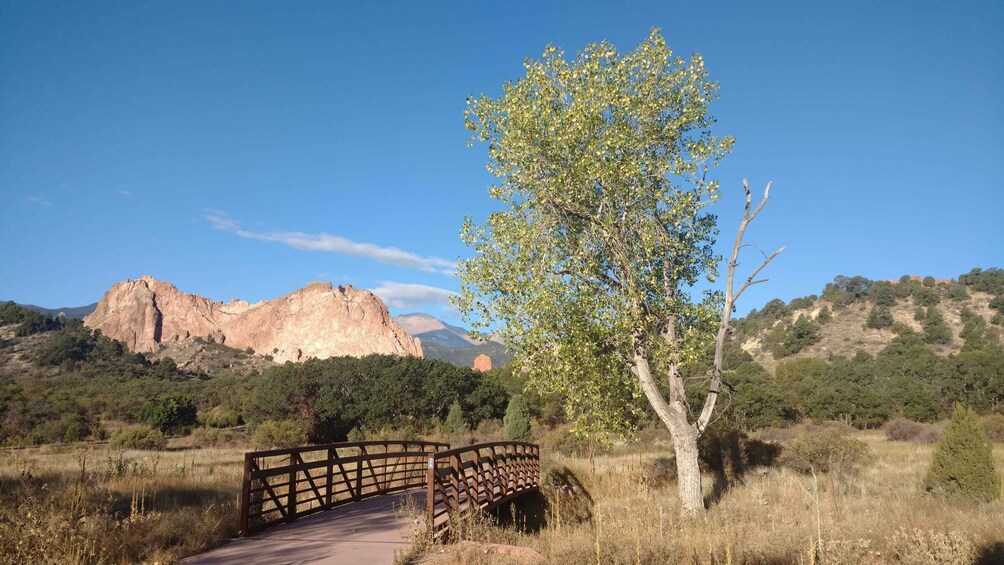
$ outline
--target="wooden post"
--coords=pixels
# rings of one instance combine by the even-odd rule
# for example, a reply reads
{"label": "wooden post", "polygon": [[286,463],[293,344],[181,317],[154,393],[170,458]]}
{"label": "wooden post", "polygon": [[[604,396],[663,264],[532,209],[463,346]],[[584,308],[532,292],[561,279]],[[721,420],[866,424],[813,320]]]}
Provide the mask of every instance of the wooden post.
{"label": "wooden post", "polygon": [[359,459],[356,464],[356,490],[354,498],[357,501],[362,499],[362,482],[363,456],[366,455],[366,451],[365,446],[361,445],[359,447]]}
{"label": "wooden post", "polygon": [[[296,519],[296,502],[297,497],[296,490],[296,477],[297,473],[295,469],[292,469],[289,473],[288,477],[287,506],[287,521],[292,521]],[[299,459],[294,452],[289,455],[289,464],[291,468],[297,463],[294,463],[294,459]]]}
{"label": "wooden post", "polygon": [[429,532],[434,538],[435,532],[435,525],[434,521],[435,515],[435,491],[437,476],[435,456],[430,454],[427,461],[426,476],[426,512]]}
{"label": "wooden post", "polygon": [[249,510],[251,479],[251,466],[253,457],[252,453],[245,453],[240,502],[240,516],[239,535],[244,536],[249,535]]}
{"label": "wooden post", "polygon": [[334,459],[337,455],[337,449],[333,448],[328,448],[327,453],[326,482],[326,489],[325,506],[330,507],[333,502],[333,469]]}

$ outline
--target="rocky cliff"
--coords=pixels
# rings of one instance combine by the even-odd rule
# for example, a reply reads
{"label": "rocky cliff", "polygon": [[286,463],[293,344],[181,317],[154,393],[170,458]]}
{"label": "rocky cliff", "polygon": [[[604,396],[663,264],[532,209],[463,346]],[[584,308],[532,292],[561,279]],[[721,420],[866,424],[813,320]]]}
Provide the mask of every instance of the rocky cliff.
{"label": "rocky cliff", "polygon": [[152,352],[163,342],[202,337],[239,349],[249,348],[262,355],[270,355],[277,361],[301,361],[310,357],[361,356],[375,353],[423,357],[421,341],[411,337],[394,322],[383,302],[369,291],[356,289],[348,285],[333,287],[331,283],[313,283],[284,297],[252,304],[238,300],[225,303],[182,292],[170,283],[144,276],[138,279],[121,281],[104,294],[93,313],[84,318],[85,324],[123,342],[133,351]]}

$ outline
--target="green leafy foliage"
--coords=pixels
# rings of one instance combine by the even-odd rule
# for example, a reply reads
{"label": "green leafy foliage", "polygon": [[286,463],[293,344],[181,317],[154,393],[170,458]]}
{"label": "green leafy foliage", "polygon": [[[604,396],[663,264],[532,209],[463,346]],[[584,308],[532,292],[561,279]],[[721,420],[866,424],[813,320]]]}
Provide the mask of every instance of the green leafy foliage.
{"label": "green leafy foliage", "polygon": [[277,448],[296,447],[306,445],[309,438],[309,423],[301,420],[266,420],[256,425],[254,429],[254,440],[258,446],[266,448]]}
{"label": "green leafy foliage", "polygon": [[504,415],[503,424],[506,435],[509,439],[522,440],[529,437],[530,427],[530,417],[529,408],[526,399],[523,395],[515,395],[511,399]]}
{"label": "green leafy foliage", "polygon": [[850,277],[841,275],[836,277],[833,282],[827,284],[824,288],[821,298],[832,303],[835,307],[840,308],[844,307],[856,301],[862,300],[869,296],[870,289],[874,281],[861,276],[856,276]]}
{"label": "green leafy foliage", "polygon": [[[701,280],[715,279],[718,258],[714,254],[715,217],[705,210],[717,198],[719,183],[707,174],[732,148],[733,138],[714,136],[707,104],[717,97],[718,85],[710,79],[699,53],[686,59],[675,55],[657,29],[632,52],[622,53],[608,42],[592,44],[570,59],[558,48],[548,47],[540,59],[525,61],[525,76],[506,84],[500,97],[471,98],[464,119],[474,141],[488,145],[488,170],[497,180],[488,192],[500,205],[482,226],[467,218],[461,236],[478,254],[460,264],[462,291],[457,304],[478,330],[500,329],[518,371],[526,371],[531,388],[561,392],[569,416],[581,427],[627,432],[639,418],[643,402],[640,387],[625,360],[644,355],[648,367],[661,374],[702,354],[713,334],[721,296],[688,291]],[[659,330],[673,324],[676,338],[666,341]]]}
{"label": "green leafy foliage", "polygon": [[879,281],[872,284],[869,290],[869,296],[876,306],[890,307],[895,305],[897,298],[895,289],[893,285],[885,281]]}
{"label": "green leafy foliage", "polygon": [[764,343],[771,351],[774,358],[779,359],[793,355],[813,344],[817,343],[821,340],[820,325],[804,315],[800,315],[794,324],[779,323],[765,338]]}
{"label": "green leafy foliage", "polygon": [[1000,497],[1000,488],[994,465],[992,445],[984,430],[981,420],[971,408],[957,405],[943,437],[936,447],[930,468],[924,480],[924,488],[932,493],[971,498],[986,501]]}
{"label": "green leafy foliage", "polygon": [[62,326],[62,319],[53,317],[47,314],[42,314],[34,310],[20,306],[11,301],[0,303],[0,326],[11,325],[16,325],[14,332],[16,336],[26,336],[48,331],[56,330]]}
{"label": "green leafy foliage", "polygon": [[156,400],[148,401],[140,410],[139,419],[153,428],[167,434],[187,433],[189,429],[197,423],[197,408],[194,402],[186,396],[175,393],[163,396]]}
{"label": "green leafy foliage", "polygon": [[440,361],[409,357],[372,355],[362,358],[340,357],[319,360],[313,359],[297,364],[290,363],[270,368],[254,381],[244,418],[252,425],[268,420],[300,420],[308,423],[310,440],[317,442],[343,441],[354,427],[374,431],[390,426],[400,429],[429,428],[433,418],[444,420],[451,405],[457,401],[466,415],[467,423],[474,427],[485,418],[501,418],[509,398],[501,384],[491,376]]}

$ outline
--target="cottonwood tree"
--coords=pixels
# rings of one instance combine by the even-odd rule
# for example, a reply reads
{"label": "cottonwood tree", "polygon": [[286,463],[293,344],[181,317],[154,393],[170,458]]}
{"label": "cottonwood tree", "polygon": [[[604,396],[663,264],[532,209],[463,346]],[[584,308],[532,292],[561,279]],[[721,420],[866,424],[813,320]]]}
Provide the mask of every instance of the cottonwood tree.
{"label": "cottonwood tree", "polygon": [[[701,56],[675,57],[656,28],[633,52],[619,54],[609,42],[591,44],[569,61],[558,48],[548,47],[540,60],[527,60],[525,77],[504,85],[502,96],[469,98],[465,118],[474,142],[488,143],[488,171],[498,179],[488,192],[502,204],[481,226],[467,218],[461,236],[475,251],[475,256],[460,264],[462,291],[456,302],[477,330],[499,329],[515,356],[513,362],[539,389],[563,392],[570,412],[582,416],[584,422],[610,430],[625,429],[637,415],[637,401],[643,396],[674,438],[682,510],[692,512],[703,509],[697,441],[712,420],[722,381],[723,349],[735,300],[752,284],[763,267],[782,250],[772,253],[735,289],[733,280],[745,229],[764,206],[770,185],[756,207],[746,186],[746,207],[730,257],[724,292],[695,291],[700,279],[715,281],[719,259],[713,251],[717,218],[706,210],[718,197],[719,183],[707,174],[733,148],[733,138],[713,135],[707,104],[717,97],[718,85],[709,79]],[[716,348],[711,374],[683,375],[681,367],[703,356],[713,342]],[[699,409],[689,406],[684,387],[696,381],[704,384],[706,399]]]}

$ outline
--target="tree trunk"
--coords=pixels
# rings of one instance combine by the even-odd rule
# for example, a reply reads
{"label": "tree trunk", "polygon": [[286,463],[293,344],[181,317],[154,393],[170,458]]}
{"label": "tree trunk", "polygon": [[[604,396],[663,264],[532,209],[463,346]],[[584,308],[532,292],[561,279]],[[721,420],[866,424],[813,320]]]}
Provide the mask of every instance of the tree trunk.
{"label": "tree trunk", "polygon": [[696,428],[686,423],[685,428],[680,430],[671,430],[675,453],[679,496],[683,513],[696,513],[704,510],[701,472],[699,466]]}
{"label": "tree trunk", "polygon": [[699,435],[696,427],[689,423],[682,377],[674,366],[670,371],[670,386],[671,390],[669,403],[662,396],[653,378],[647,357],[642,352],[635,355],[632,370],[638,378],[643,392],[651,405],[672,436],[676,460],[678,488],[682,512],[690,514],[704,511],[697,443]]}

